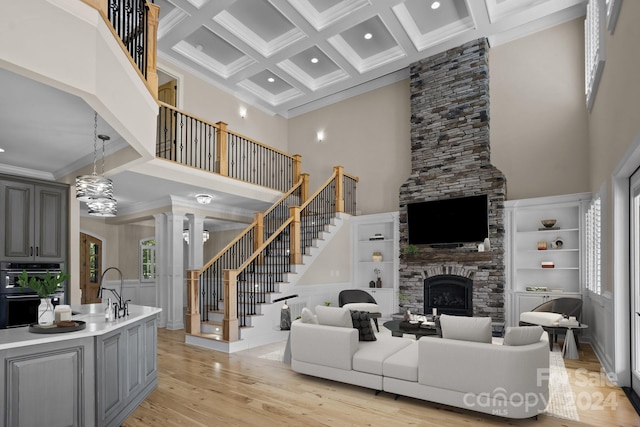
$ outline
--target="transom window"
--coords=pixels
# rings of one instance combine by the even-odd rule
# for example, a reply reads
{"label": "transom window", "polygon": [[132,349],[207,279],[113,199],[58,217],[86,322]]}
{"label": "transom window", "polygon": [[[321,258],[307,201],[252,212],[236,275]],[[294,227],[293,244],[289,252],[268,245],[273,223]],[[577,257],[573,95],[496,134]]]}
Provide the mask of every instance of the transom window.
{"label": "transom window", "polygon": [[596,196],[592,201],[586,213],[586,286],[588,290],[596,294],[601,295],[602,291],[601,284],[601,228],[601,201],[600,196]]}

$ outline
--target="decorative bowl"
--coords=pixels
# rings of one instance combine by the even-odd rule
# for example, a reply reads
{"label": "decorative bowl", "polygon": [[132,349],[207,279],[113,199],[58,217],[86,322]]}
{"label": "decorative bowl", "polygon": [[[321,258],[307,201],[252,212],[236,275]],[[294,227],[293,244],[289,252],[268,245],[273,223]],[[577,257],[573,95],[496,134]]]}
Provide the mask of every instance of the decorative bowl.
{"label": "decorative bowl", "polygon": [[541,220],[542,225],[547,228],[553,228],[555,225],[557,221],[556,219],[545,219]]}

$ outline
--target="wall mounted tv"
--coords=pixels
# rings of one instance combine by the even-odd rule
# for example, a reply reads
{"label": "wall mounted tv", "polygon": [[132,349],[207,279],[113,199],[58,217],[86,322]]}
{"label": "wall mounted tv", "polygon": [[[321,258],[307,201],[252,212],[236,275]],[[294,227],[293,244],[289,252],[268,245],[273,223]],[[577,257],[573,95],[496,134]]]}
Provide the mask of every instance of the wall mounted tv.
{"label": "wall mounted tv", "polygon": [[488,195],[473,196],[429,201],[407,204],[408,239],[410,244],[451,244],[475,242],[482,242],[488,235]]}

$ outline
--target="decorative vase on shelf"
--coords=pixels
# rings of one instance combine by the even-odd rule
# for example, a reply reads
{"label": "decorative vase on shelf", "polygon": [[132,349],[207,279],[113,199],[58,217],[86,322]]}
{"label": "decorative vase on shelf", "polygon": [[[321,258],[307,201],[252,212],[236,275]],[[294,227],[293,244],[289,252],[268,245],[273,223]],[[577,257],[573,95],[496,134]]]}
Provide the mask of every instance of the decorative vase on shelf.
{"label": "decorative vase on shelf", "polygon": [[382,286],[381,278],[378,277],[376,281],[376,288],[381,288]]}
{"label": "decorative vase on shelf", "polygon": [[372,257],[372,261],[375,262],[381,262],[383,258],[381,252],[376,252],[378,251],[374,252],[373,251]]}
{"label": "decorative vase on shelf", "polygon": [[48,326],[53,325],[54,319],[54,310],[51,301],[49,297],[45,298],[41,298],[41,302],[38,308],[38,324],[41,326]]}

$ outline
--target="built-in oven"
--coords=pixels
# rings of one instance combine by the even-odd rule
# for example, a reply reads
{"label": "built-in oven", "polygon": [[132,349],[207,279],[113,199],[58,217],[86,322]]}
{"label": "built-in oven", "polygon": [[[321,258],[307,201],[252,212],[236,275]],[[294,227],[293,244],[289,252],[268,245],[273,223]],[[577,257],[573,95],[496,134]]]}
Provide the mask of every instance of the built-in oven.
{"label": "built-in oven", "polygon": [[[0,329],[23,326],[37,322],[40,299],[34,290],[21,288],[18,283],[19,276],[25,270],[30,277],[44,276],[48,273],[57,274],[63,271],[63,263],[11,262],[0,262]],[[51,296],[54,305],[65,303],[65,291],[66,283],[63,283],[61,289]]]}

